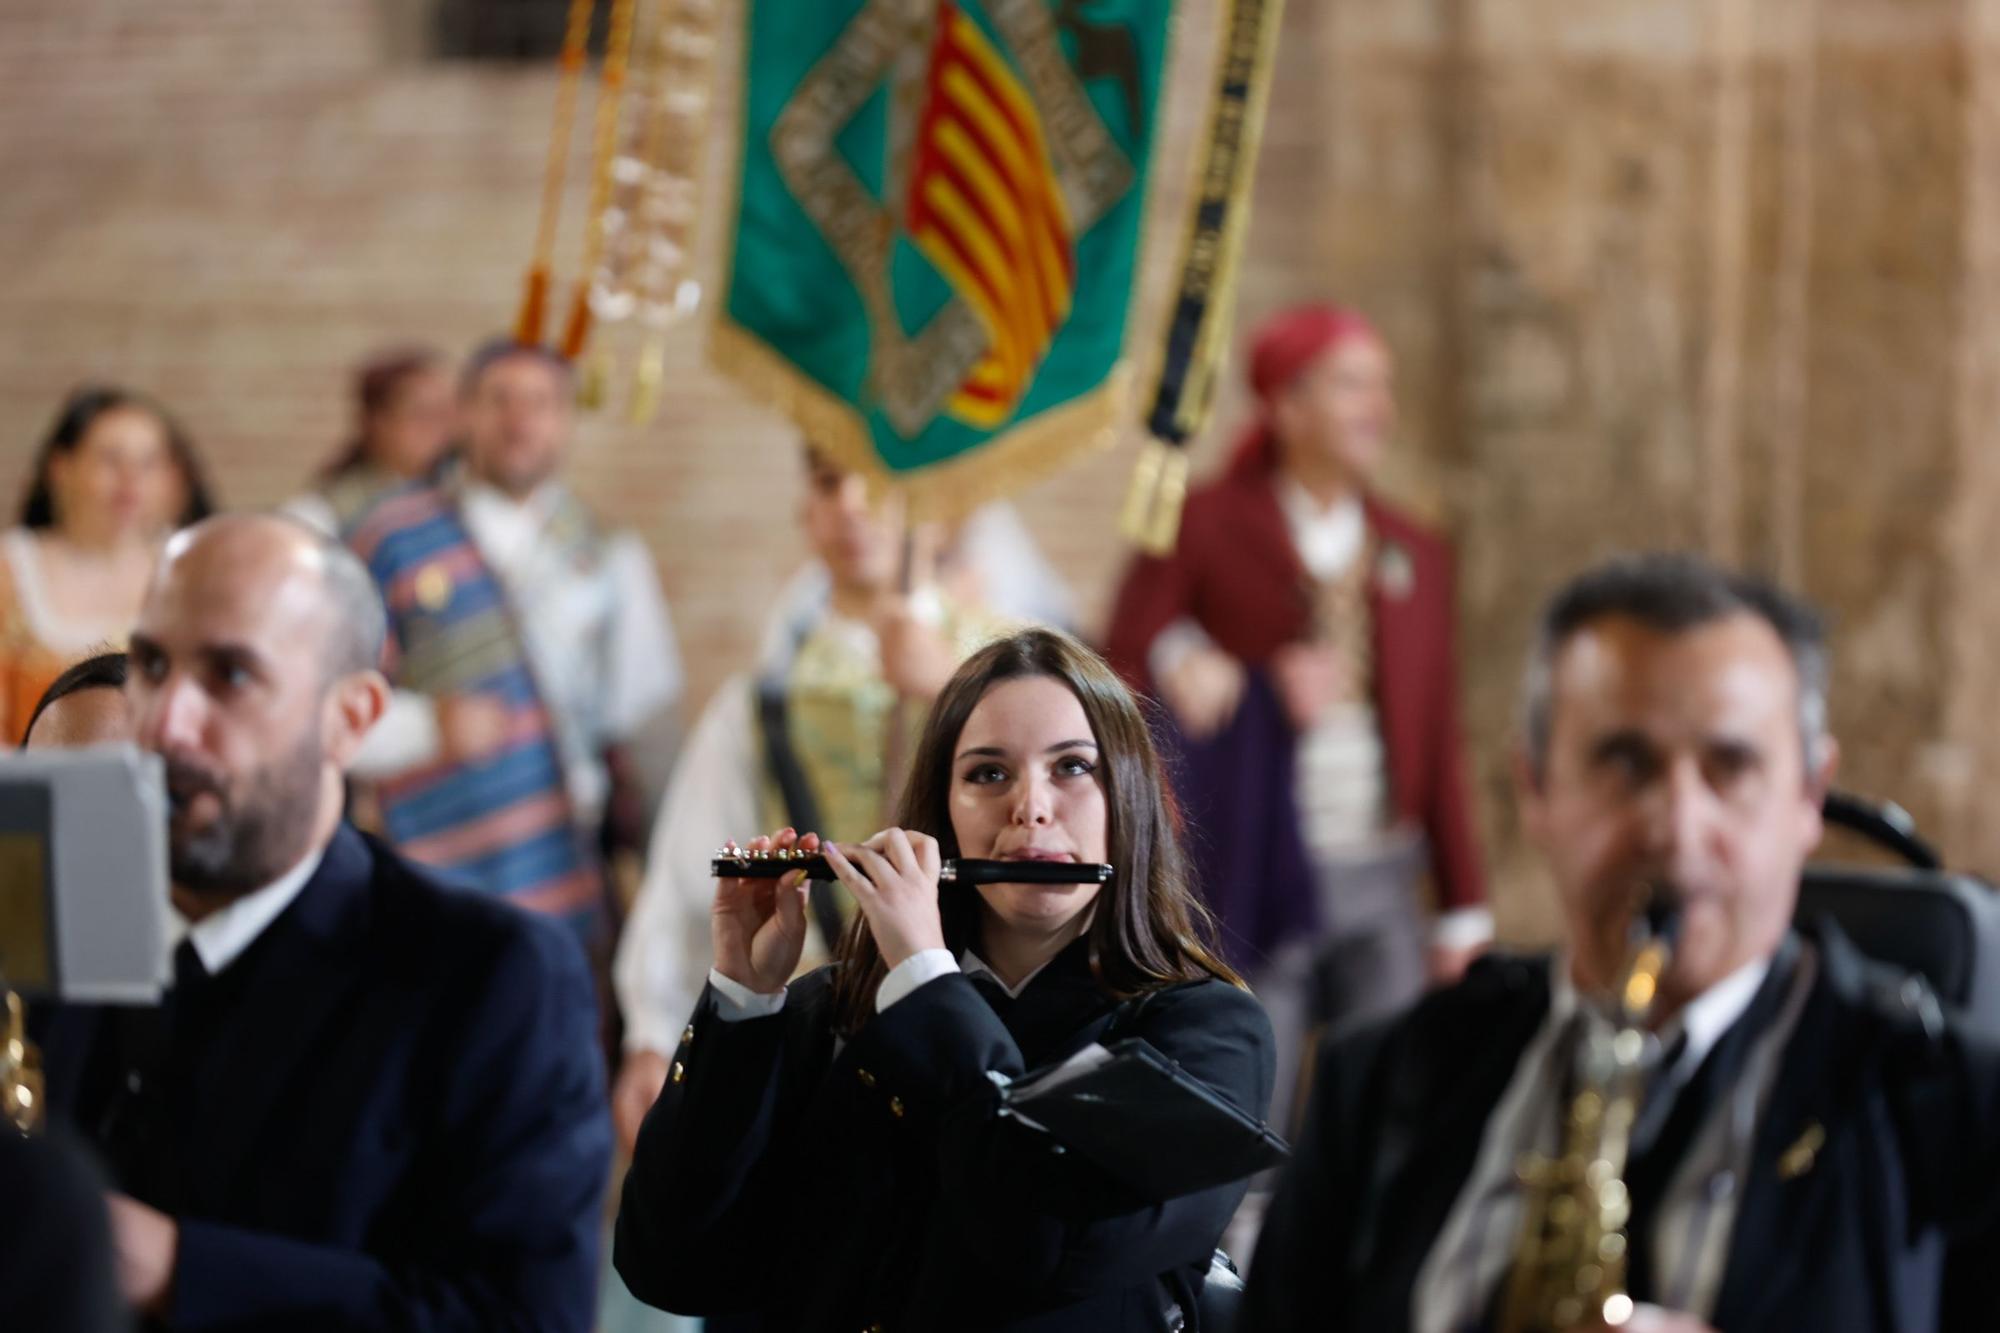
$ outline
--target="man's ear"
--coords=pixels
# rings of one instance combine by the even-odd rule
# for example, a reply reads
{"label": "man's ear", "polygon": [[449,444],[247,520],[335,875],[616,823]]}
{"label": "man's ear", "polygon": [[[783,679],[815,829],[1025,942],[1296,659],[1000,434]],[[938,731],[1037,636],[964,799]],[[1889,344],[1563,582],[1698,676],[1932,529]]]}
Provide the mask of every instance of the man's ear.
{"label": "man's ear", "polygon": [[1517,741],[1511,749],[1509,767],[1517,806],[1524,830],[1528,833],[1531,841],[1539,845],[1544,824],[1544,798],[1541,772],[1530,753],[1526,741]]}
{"label": "man's ear", "polygon": [[337,680],[327,693],[325,723],[328,732],[326,746],[328,757],[344,772],[360,749],[367,735],[387,709],[391,687],[379,671],[367,670],[348,674]]}
{"label": "man's ear", "polygon": [[1824,833],[1823,809],[1826,797],[1832,787],[1838,770],[1841,754],[1838,742],[1831,735],[1823,735],[1813,747],[1813,763],[1805,775],[1805,798],[1809,808],[1805,816],[1807,822],[1806,835],[1808,852],[1818,845]]}
{"label": "man's ear", "polygon": [[1816,803],[1823,804],[1826,796],[1832,788],[1839,766],[1841,751],[1838,741],[1829,735],[1821,737],[1814,749],[1816,762],[1807,775],[1808,788]]}

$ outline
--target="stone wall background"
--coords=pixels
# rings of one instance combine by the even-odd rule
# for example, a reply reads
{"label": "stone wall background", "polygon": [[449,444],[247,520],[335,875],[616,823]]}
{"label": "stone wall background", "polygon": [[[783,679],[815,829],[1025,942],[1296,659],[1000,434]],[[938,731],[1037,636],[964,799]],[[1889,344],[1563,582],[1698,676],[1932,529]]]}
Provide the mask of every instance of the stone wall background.
{"label": "stone wall background", "polygon": [[[2000,391],[2000,0],[1296,0],[1289,6],[1239,308],[1244,322],[1299,296],[1337,296],[1373,313],[1401,356],[1405,436],[1384,485],[1458,539],[1468,714],[1483,823],[1499,875],[1503,931],[1531,938],[1549,929],[1546,895],[1520,846],[1505,786],[1514,683],[1534,606],[1583,560],[1640,544],[1696,546],[1793,579],[1837,616],[1835,723],[1846,744],[1848,786],[1903,801],[1958,863],[2000,873],[2000,823],[1984,816],[2000,763],[2000,596],[1994,592]],[[553,86],[552,70],[430,63],[415,56],[419,0],[0,1],[0,474],[19,475],[63,390],[85,377],[124,380],[160,393],[194,428],[230,504],[267,505],[294,492],[345,431],[346,369],[377,344],[416,338],[457,350],[509,322],[529,244]],[[788,428],[703,366],[698,328],[673,338],[666,411],[650,430],[591,420],[574,456],[578,485],[613,520],[642,530],[658,556],[700,699],[753,645],[766,597],[802,553],[789,521],[797,472]],[[1130,440],[1022,497],[1023,511],[1098,623],[1123,556],[1112,518],[1131,463]],[[1189,132],[1205,94],[1212,5],[1185,0],[1161,196],[1170,204],[1185,186]],[[1198,458],[1216,459],[1242,408],[1232,384]],[[1156,325],[1157,281],[1134,338]],[[1156,274],[1174,249],[1166,235],[1151,251]]]}

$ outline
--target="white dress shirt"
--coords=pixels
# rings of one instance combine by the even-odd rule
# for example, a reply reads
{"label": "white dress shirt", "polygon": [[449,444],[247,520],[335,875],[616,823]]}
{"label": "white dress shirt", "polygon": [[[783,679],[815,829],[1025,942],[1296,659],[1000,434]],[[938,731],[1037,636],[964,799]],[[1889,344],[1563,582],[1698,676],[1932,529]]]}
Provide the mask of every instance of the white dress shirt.
{"label": "white dress shirt", "polygon": [[324,845],[312,849],[298,864],[270,884],[236,899],[192,924],[175,914],[175,922],[189,941],[210,976],[220,974],[242,955],[296,898],[319,867],[325,851]]}
{"label": "white dress shirt", "polygon": [[[954,973],[989,976],[1010,998],[1018,999],[1023,991],[1048,965],[1046,961],[1013,985],[1009,985],[970,949],[962,951],[956,960],[946,948],[934,948],[917,951],[890,970],[877,988],[876,1009],[879,1014],[929,982]],[[787,990],[769,993],[755,992],[712,968],[708,979],[718,996],[718,1015],[726,1022],[773,1015],[783,1009]]]}

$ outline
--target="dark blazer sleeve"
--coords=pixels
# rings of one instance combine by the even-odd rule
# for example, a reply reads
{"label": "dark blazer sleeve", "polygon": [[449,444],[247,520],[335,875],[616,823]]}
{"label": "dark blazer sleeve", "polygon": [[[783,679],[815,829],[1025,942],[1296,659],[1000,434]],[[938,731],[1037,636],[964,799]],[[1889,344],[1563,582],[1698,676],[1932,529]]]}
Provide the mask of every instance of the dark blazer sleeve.
{"label": "dark blazer sleeve", "polygon": [[174,1329],[289,1328],[448,1330],[589,1330],[593,1324],[602,1196],[609,1173],[611,1142],[592,988],[581,952],[559,926],[523,914],[509,931],[461,1018],[438,1044],[442,1088],[429,1197],[409,1205],[437,1219],[438,1249],[423,1260],[390,1264],[371,1256],[235,1227],[183,1220],[169,1323]]}
{"label": "dark blazer sleeve", "polygon": [[110,1333],[131,1328],[115,1283],[103,1184],[82,1155],[58,1140],[19,1136],[9,1126],[0,1128],[0,1280],[0,1328],[64,1330],[76,1333]]}
{"label": "dark blazer sleeve", "polygon": [[1991,1236],[2000,1223],[2000,1047],[1991,1034],[1968,1030],[1955,1015],[1948,1018],[1926,987],[1911,986],[1903,1012],[1892,1021],[1889,1060],[1883,1075],[1885,1094],[1908,1169],[1914,1215],[1956,1237]]}
{"label": "dark blazer sleeve", "polygon": [[1381,1044],[1380,1029],[1371,1028],[1340,1042],[1324,1045],[1316,1062],[1314,1085],[1294,1148],[1294,1155],[1268,1208],[1247,1274],[1247,1287],[1237,1333],[1321,1333],[1330,1327],[1329,1312],[1343,1307],[1335,1291],[1344,1278],[1344,1261],[1351,1251],[1350,1224],[1364,1204],[1359,1182],[1353,1178],[1352,1147],[1361,1138],[1357,1072],[1372,1062]]}
{"label": "dark blazer sleeve", "polygon": [[[1137,1198],[1074,1153],[1058,1152],[1046,1137],[998,1114],[998,1095],[988,1071],[1015,1077],[1026,1072],[1021,1052],[1005,1027],[964,975],[949,975],[925,984],[878,1016],[855,1037],[854,1060],[874,1074],[872,1092],[907,1133],[933,1136],[940,1169],[939,1209],[944,1224],[957,1229],[965,1250],[989,1266],[996,1286],[1034,1303],[1053,1304],[1131,1285],[1183,1265],[1204,1265],[1248,1185],[1245,1181],[1158,1203]],[[1119,1035],[1143,1038],[1197,1079],[1254,1115],[1265,1114],[1273,1082],[1274,1052],[1270,1024],[1260,1004],[1244,990],[1214,980],[1163,992]]]}
{"label": "dark blazer sleeve", "polygon": [[799,1167],[793,1134],[830,1055],[825,1005],[828,974],[823,971],[791,985],[784,1009],[765,1017],[726,1022],[716,1014],[714,992],[706,988],[680,1045],[667,1085],[642,1125],[625,1180],[614,1236],[614,1265],[635,1297],[666,1310],[712,1314],[754,1308],[761,1294],[743,1278],[742,1256],[767,1254],[774,1221],[790,1215]]}

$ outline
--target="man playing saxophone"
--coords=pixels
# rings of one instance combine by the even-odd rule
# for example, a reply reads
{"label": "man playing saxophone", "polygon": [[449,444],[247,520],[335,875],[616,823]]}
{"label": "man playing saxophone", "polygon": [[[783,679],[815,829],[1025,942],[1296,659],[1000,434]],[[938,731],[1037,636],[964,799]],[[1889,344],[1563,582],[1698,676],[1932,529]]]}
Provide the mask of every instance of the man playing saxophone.
{"label": "man playing saxophone", "polygon": [[[1519,1328],[1887,1331],[1937,1328],[1946,1246],[1991,1224],[2000,1205],[2000,1051],[1969,1037],[1923,982],[1870,963],[1830,924],[1792,928],[1800,869],[1821,836],[1820,806],[1838,757],[1825,728],[1827,653],[1817,615],[1776,589],[1684,556],[1619,559],[1576,578],[1546,608],[1529,666],[1516,782],[1525,829],[1553,872],[1566,938],[1555,958],[1493,957],[1404,1014],[1325,1050],[1293,1169],[1271,1210],[1251,1272],[1245,1326],[1254,1333],[1333,1328],[1441,1333]],[[1643,1007],[1630,1003],[1645,885],[1670,895],[1679,915],[1671,946]],[[1595,1171],[1628,1206],[1593,1215],[1545,1173],[1608,1142]],[[1559,1252],[1563,1230],[1609,1217],[1566,1273],[1524,1257]],[[1629,1135],[1578,1133],[1579,1122],[1629,1110]],[[1558,1318],[1543,1296],[1553,1283],[1591,1294]],[[1606,1049],[1638,1061],[1635,1079],[1606,1078]]]}

